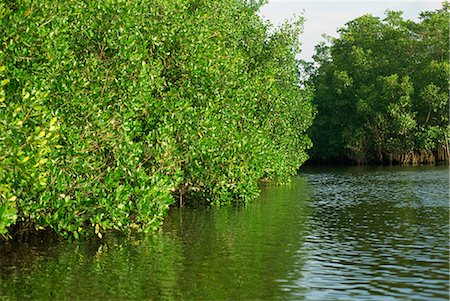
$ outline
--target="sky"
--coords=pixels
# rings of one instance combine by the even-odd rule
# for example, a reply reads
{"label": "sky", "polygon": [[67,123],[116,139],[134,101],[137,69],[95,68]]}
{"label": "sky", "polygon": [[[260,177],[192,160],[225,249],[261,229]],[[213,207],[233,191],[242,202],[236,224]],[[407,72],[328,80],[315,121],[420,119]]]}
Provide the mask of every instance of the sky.
{"label": "sky", "polygon": [[438,0],[393,0],[389,1],[381,0],[269,0],[269,3],[262,7],[260,13],[264,18],[269,20],[275,25],[281,24],[284,20],[292,18],[295,15],[303,15],[306,20],[304,27],[304,33],[299,37],[302,44],[302,52],[298,57],[309,61],[314,53],[314,48],[320,41],[324,41],[322,34],[333,36],[337,36],[336,30],[344,25],[348,22],[362,15],[370,13],[375,16],[382,17],[387,9],[403,11],[405,18],[417,21],[420,12],[434,10],[440,8],[442,1]]}

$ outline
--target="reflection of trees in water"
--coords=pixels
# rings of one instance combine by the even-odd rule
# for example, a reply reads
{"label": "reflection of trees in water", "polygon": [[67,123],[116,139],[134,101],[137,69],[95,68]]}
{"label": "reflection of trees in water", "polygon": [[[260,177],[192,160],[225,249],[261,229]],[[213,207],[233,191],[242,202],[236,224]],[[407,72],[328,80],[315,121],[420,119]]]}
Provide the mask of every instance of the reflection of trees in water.
{"label": "reflection of trees in water", "polygon": [[183,229],[179,232],[185,234],[182,239],[189,253],[185,253],[185,268],[182,278],[190,278],[188,282],[182,283],[183,290],[192,293],[191,297],[199,296],[208,299],[227,299],[236,300],[260,298],[264,299],[288,293],[281,291],[281,285],[286,283],[292,272],[300,267],[295,267],[295,254],[302,245],[307,215],[306,202],[307,188],[303,179],[296,178],[291,186],[271,187],[263,190],[261,198],[256,202],[240,208],[228,208],[210,209],[206,211],[185,210],[171,216],[170,223],[165,225],[167,229]]}
{"label": "reflection of trees in water", "polygon": [[164,234],[144,239],[131,238],[109,239],[103,244],[94,241],[82,243],[36,243],[18,246],[14,253],[24,255],[14,259],[9,258],[7,263],[3,262],[0,278],[0,290],[3,295],[21,299],[76,299],[85,300],[100,299],[171,300],[194,299],[265,299],[286,294],[281,291],[281,284],[275,280],[287,280],[295,270],[295,256],[303,241],[307,212],[305,201],[307,193],[304,179],[296,178],[291,186],[271,187],[263,190],[261,199],[244,207],[189,209],[175,209],[168,218]]}
{"label": "reflection of trees in water", "polygon": [[[264,187],[259,201],[241,207],[188,209],[174,209],[166,220],[163,234],[144,239],[128,238],[107,240],[104,244],[93,242],[67,244],[47,241],[43,244],[17,245],[13,256],[0,252],[0,292],[15,299],[73,299],[88,300],[105,299],[202,300],[283,299],[330,300],[334,293],[367,300],[369,295],[404,296],[409,291],[426,299],[448,297],[448,205],[439,205],[441,194],[436,189],[444,191],[448,178],[431,173],[370,171],[356,171],[351,172],[308,174],[308,186],[303,178],[295,178],[291,186]],[[314,201],[308,202],[310,188],[314,188]],[[423,186],[431,181],[430,195]]]}
{"label": "reflection of trees in water", "polygon": [[[177,286],[179,270],[180,254],[180,245],[175,241],[163,236],[155,236],[143,240],[123,239],[112,239],[102,244],[91,242],[68,244],[64,242],[50,247],[47,252],[42,251],[46,246],[37,246],[41,251],[28,252],[29,257],[22,257],[17,262],[23,266],[2,270],[0,285],[0,290],[3,296],[11,296],[20,300],[26,298],[33,299],[52,300],[75,299],[79,300],[118,299],[126,299],[141,300],[152,298],[167,300],[174,300],[180,294]],[[25,250],[28,246],[22,246]],[[36,249],[36,245],[31,248]]]}

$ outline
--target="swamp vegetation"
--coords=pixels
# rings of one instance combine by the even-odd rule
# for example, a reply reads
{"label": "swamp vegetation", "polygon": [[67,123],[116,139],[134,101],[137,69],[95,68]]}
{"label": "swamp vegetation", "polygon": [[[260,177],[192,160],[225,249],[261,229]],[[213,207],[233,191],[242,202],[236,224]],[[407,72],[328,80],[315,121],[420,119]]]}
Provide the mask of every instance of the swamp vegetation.
{"label": "swamp vegetation", "polygon": [[257,15],[259,4],[240,0],[223,1],[159,0],[123,1],[119,0],[95,1],[44,1],[18,0],[0,2],[2,40],[0,52],[2,82],[0,160],[0,234],[7,235],[7,229],[13,225],[21,229],[51,229],[64,236],[103,235],[105,230],[130,231],[153,231],[159,228],[170,205],[197,200],[211,204],[226,204],[254,199],[259,194],[258,179],[288,180],[307,158],[305,150],[311,143],[305,132],[312,122],[312,92],[298,88],[298,64],[295,57],[299,50],[298,36],[302,28],[302,18],[275,29]]}
{"label": "swamp vegetation", "polygon": [[[104,237],[105,233],[153,232],[160,228],[170,206],[189,204],[223,205],[249,202],[259,195],[259,181],[286,182],[308,158],[307,150],[313,146],[310,155],[318,160],[351,159],[360,163],[391,160],[401,163],[434,163],[439,160],[448,160],[448,3],[435,12],[424,12],[419,23],[403,20],[400,13],[389,12],[384,21],[367,15],[348,23],[328,45],[319,45],[315,63],[302,63],[295,59],[300,50],[299,36],[304,20],[300,17],[275,28],[257,14],[264,1],[228,0],[144,0],[66,1],[0,0],[0,81],[0,236],[8,238],[32,231],[50,231],[64,237]],[[299,82],[303,71],[310,77],[304,83]]]}
{"label": "swamp vegetation", "polygon": [[338,38],[329,38],[330,43],[317,45],[314,63],[303,64],[310,76],[307,82],[315,86],[314,104],[317,108],[318,113],[310,133],[314,144],[311,156],[320,161],[351,160],[360,163],[378,162],[383,163],[418,164],[433,164],[439,161],[448,161],[450,149],[449,144],[449,25],[449,5],[447,1],[441,8],[435,11],[421,13],[419,22],[403,19],[401,12],[387,11],[384,20],[367,14],[349,22],[339,30]]}

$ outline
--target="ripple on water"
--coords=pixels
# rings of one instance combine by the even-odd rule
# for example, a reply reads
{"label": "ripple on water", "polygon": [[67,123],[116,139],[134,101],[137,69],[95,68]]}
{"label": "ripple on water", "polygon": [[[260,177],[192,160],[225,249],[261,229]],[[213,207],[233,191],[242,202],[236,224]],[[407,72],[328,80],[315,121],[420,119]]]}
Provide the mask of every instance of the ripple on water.
{"label": "ripple on water", "polygon": [[314,197],[310,204],[315,213],[309,221],[310,234],[306,238],[303,247],[308,250],[302,272],[302,278],[297,280],[297,285],[306,288],[305,300],[448,300],[449,295],[448,202],[448,170],[385,169],[373,172],[355,171],[306,172],[305,174],[314,190]]}
{"label": "ripple on water", "polygon": [[379,168],[373,169],[341,169],[331,170],[310,170],[293,179],[292,186],[277,186],[264,188],[259,200],[246,206],[230,208],[192,208],[174,209],[166,219],[162,233],[153,237],[111,239],[107,242],[45,243],[37,249],[23,244],[13,249],[9,255],[0,254],[0,294],[12,300],[36,299],[49,300],[281,300],[359,301],[376,300],[447,301],[449,288],[448,169]]}

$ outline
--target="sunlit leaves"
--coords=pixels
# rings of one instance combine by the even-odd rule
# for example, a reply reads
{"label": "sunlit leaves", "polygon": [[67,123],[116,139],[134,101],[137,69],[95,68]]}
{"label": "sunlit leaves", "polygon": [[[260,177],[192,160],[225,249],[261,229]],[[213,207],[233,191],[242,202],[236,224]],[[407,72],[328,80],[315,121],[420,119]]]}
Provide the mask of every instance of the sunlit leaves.
{"label": "sunlit leaves", "polygon": [[228,1],[195,1],[181,0],[76,2],[19,0],[14,8],[8,8],[2,24],[6,31],[4,56],[9,78],[14,79],[1,103],[8,107],[8,125],[3,128],[10,142],[7,181],[20,199],[18,210],[23,221],[37,229],[51,228],[62,235],[75,237],[90,235],[101,238],[110,230],[152,232],[159,228],[168,209],[173,203],[200,202],[222,204],[249,201],[259,194],[258,180],[262,178],[287,179],[306,159],[305,149],[311,144],[305,133],[312,121],[311,92],[300,90],[295,58],[302,18],[273,31],[256,13],[258,3],[238,0]]}

